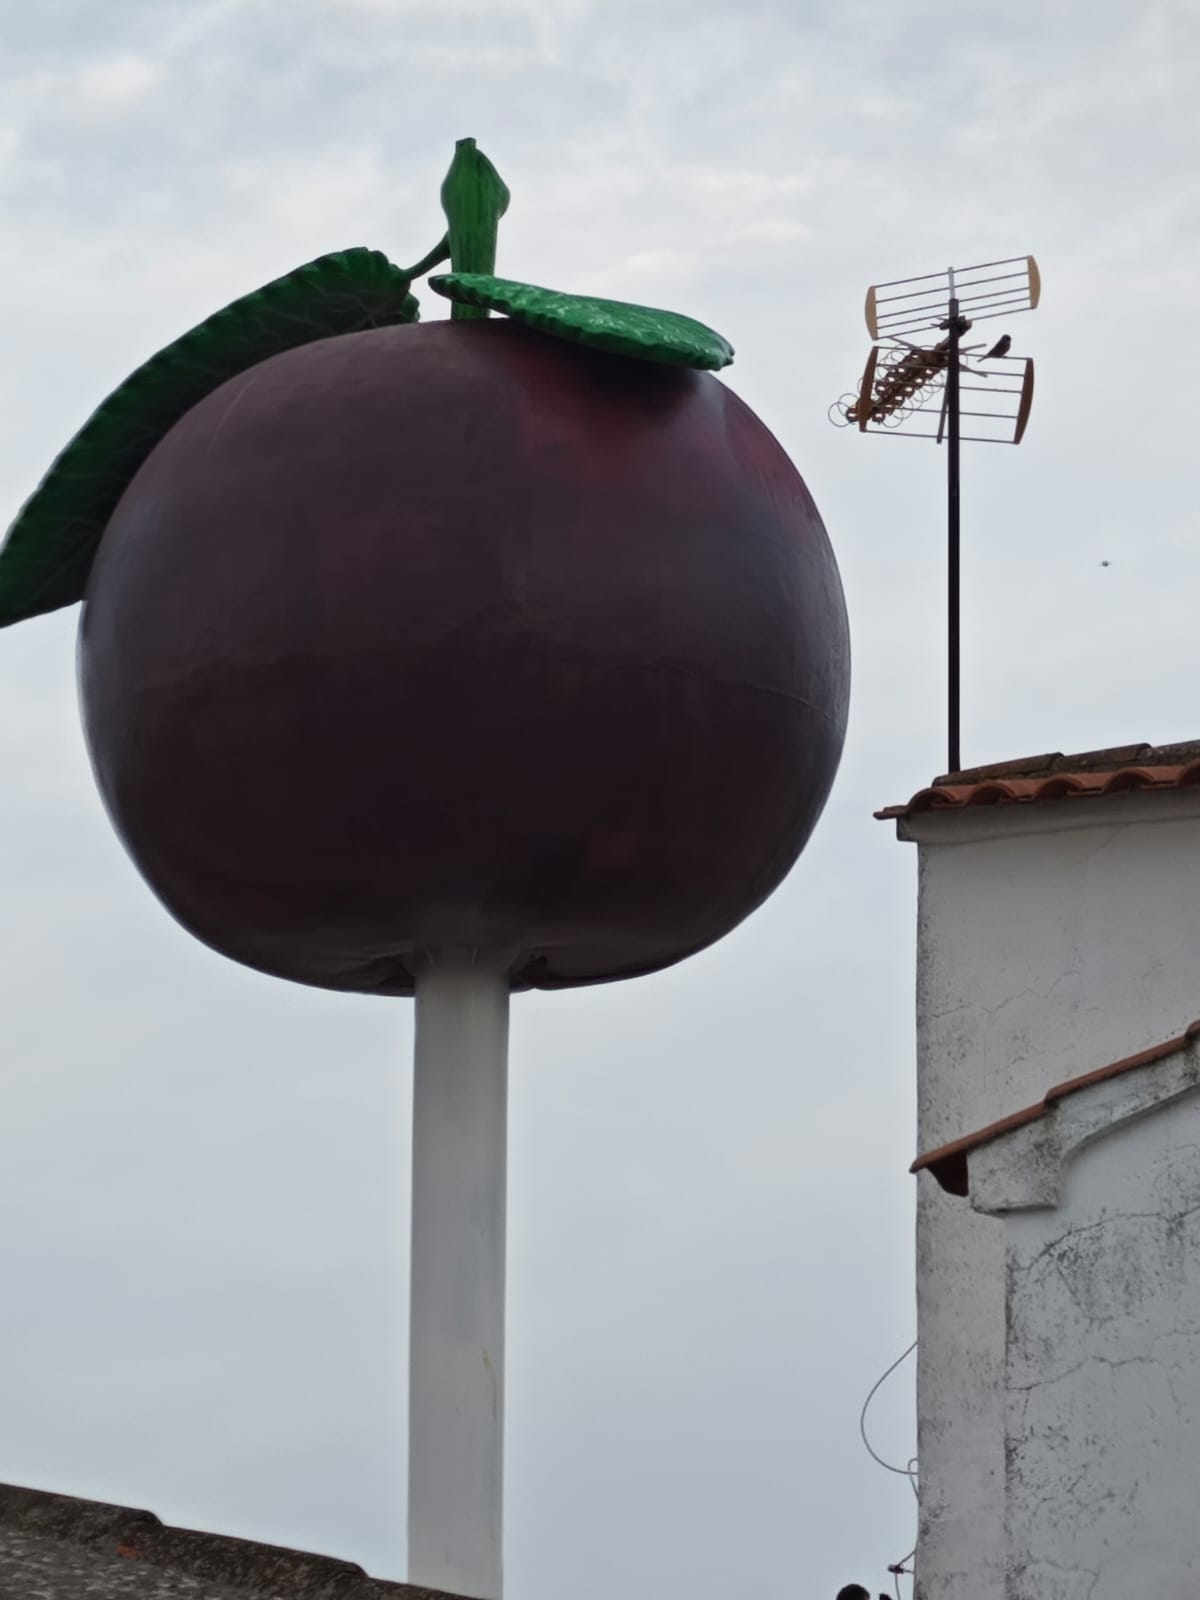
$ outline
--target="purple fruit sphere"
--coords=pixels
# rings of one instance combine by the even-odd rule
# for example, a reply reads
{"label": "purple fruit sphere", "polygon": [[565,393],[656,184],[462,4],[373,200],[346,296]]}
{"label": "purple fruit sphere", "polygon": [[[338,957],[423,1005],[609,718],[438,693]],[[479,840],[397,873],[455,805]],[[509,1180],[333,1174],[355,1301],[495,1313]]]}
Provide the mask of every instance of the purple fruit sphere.
{"label": "purple fruit sphere", "polygon": [[129,486],[105,532],[86,595],[80,645],[83,718],[98,783],[117,830],[150,886],[181,924],[212,948],[261,971],[329,989],[411,994],[415,957],[439,946],[511,948],[513,986],[553,987],[626,977],[667,966],[719,939],[758,906],[789,871],[819,817],[839,762],[847,712],[849,656],[844,600],[830,542],[804,483],[766,427],[715,377],[596,353],[494,319],[394,327],[307,344],[251,368],[198,403],[160,442]]}

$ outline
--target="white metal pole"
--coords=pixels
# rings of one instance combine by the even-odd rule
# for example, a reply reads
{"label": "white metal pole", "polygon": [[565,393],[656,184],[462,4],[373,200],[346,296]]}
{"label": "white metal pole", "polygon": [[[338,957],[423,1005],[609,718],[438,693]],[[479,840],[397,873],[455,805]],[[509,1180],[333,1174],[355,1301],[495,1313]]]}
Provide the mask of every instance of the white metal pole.
{"label": "white metal pole", "polygon": [[463,950],[434,953],[425,961],[416,979],[409,1394],[408,1581],[482,1600],[501,1600],[502,1568],[507,1055],[509,999],[507,952]]}

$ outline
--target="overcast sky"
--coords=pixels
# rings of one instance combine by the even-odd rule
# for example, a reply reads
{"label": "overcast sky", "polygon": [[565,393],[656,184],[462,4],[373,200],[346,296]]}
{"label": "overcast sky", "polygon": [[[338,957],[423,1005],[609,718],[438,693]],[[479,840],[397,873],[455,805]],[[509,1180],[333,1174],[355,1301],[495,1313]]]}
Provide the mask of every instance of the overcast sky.
{"label": "overcast sky", "polygon": [[[0,22],[0,274],[7,310],[0,378],[0,525],[95,405],[142,359],[230,299],[321,252],[360,243],[415,260],[442,231],[437,192],[457,137],[474,134],[513,190],[498,266],[515,277],[672,307],[711,322],[738,347],[727,380],[784,442],[822,509],[846,582],[856,666],[848,747],[832,800],[803,860],[766,907],[713,950],[657,978],[514,1002],[511,1105],[507,1570],[513,1600],[688,1594],[696,1600],[823,1600],[852,1578],[879,1589],[916,1537],[912,1492],[866,1457],[856,1427],[868,1387],[912,1338],[914,854],[870,815],[944,770],[944,462],[935,447],[834,432],[824,414],[866,358],[862,295],[872,281],[1032,250],[1045,280],[1042,309],[1011,324],[1015,350],[1038,358],[1037,396],[1025,444],[964,450],[964,760],[1199,736],[1194,637],[1200,563],[1195,514],[1200,3],[1184,0],[232,0],[41,0]],[[177,929],[140,881],[102,815],[78,729],[74,610],[0,633],[0,1479],[145,1506],[182,1523],[350,1556],[380,1576],[403,1577],[410,1004],[308,992],[228,965]],[[910,1375],[899,1373],[872,1414],[877,1449],[900,1463],[916,1448]]]}

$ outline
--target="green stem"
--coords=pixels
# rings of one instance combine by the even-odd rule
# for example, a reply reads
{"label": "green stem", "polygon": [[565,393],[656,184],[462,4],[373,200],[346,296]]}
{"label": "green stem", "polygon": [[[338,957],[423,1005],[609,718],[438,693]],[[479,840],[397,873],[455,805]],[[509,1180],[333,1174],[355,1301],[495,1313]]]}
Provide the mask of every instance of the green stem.
{"label": "green stem", "polygon": [[[506,210],[510,199],[509,191],[488,159],[477,148],[474,138],[457,140],[455,156],[441,188],[442,206],[447,218],[451,271],[490,274],[494,272],[499,220]],[[482,319],[489,315],[487,309],[455,303],[451,315],[454,320]]]}
{"label": "green stem", "polygon": [[449,234],[445,234],[439,242],[429,253],[413,266],[404,270],[404,275],[410,283],[423,276],[434,267],[451,259],[450,240]]}

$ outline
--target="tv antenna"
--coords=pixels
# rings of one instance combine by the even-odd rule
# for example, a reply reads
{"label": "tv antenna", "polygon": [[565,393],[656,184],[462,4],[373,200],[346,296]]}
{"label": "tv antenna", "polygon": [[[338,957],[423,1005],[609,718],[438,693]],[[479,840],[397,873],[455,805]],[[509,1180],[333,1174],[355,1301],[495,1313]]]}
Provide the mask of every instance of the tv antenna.
{"label": "tv antenna", "polygon": [[[860,432],[911,438],[931,438],[947,445],[948,535],[948,772],[960,772],[960,442],[1020,443],[1027,426],[1033,397],[1034,367],[1031,357],[1009,355],[1011,340],[1006,333],[980,356],[988,341],[965,346],[961,339],[978,323],[1038,308],[1041,284],[1034,257],[1022,256],[878,284],[867,289],[865,313],[868,332],[874,341],[857,389],[842,395],[829,409],[829,420],[841,428],[856,424]],[[962,393],[987,397],[976,404],[989,409],[962,409]],[[964,416],[980,431],[966,436],[960,431]]]}

